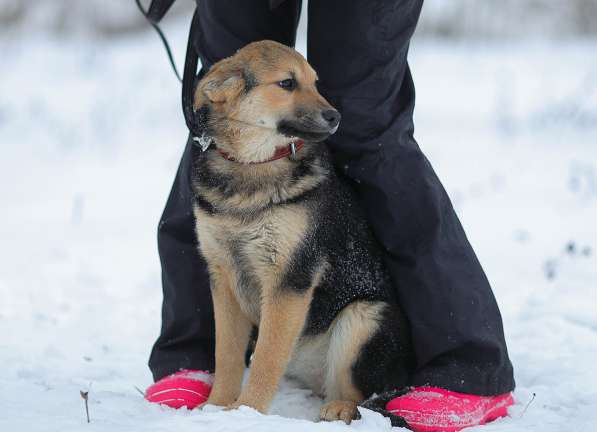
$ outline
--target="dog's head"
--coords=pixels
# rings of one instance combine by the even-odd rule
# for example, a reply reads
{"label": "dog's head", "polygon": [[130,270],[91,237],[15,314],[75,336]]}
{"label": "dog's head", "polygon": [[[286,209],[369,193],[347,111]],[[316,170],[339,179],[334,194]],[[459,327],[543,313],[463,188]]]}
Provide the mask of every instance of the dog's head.
{"label": "dog's head", "polygon": [[232,56],[215,64],[198,84],[195,94],[194,110],[205,109],[207,113],[207,130],[219,148],[241,162],[257,162],[269,159],[277,149],[299,138],[309,142],[323,141],[337,130],[341,115],[319,93],[316,86],[317,74],[299,53],[288,47],[273,41],[261,41],[247,45]]}

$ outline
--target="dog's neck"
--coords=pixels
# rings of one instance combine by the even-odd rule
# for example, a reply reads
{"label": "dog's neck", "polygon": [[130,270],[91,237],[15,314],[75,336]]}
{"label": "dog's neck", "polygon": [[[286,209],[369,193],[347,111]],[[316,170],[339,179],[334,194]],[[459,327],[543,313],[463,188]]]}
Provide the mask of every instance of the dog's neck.
{"label": "dog's neck", "polygon": [[290,158],[288,157],[297,158],[297,152],[300,151],[304,144],[304,141],[300,139],[295,139],[297,140],[292,140],[286,145],[282,147],[278,147],[275,151],[273,155],[269,158],[265,160],[252,162],[242,162],[238,161],[232,156],[228,153],[220,149],[217,149],[221,156],[226,159],[233,162],[237,162],[243,164],[260,164],[273,162],[283,158]]}
{"label": "dog's neck", "polygon": [[218,151],[211,150],[203,152],[197,148],[194,157],[194,168],[193,187],[198,204],[212,212],[243,216],[257,213],[274,205],[287,203],[297,199],[315,189],[327,178],[331,169],[324,143],[305,143],[301,150],[292,158],[281,158],[268,163],[254,164],[243,164],[223,158]]}

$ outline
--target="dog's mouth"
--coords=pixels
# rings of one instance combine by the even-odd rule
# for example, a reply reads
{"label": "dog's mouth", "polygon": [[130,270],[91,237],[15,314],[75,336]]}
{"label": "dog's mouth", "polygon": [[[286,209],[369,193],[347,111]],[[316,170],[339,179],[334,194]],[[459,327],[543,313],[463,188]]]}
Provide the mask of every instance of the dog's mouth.
{"label": "dog's mouth", "polygon": [[315,142],[319,142],[325,140],[334,133],[335,133],[338,127],[336,125],[334,128],[328,129],[323,128],[319,125],[308,122],[302,122],[290,120],[282,120],[278,122],[277,131],[281,134],[290,138],[294,138],[295,137],[300,138],[306,141]]}

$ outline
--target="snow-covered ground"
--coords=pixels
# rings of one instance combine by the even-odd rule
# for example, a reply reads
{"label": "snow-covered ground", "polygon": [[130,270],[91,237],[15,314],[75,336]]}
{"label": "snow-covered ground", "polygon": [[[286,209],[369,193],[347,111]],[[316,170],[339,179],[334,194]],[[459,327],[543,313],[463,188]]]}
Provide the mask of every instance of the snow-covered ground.
{"label": "snow-covered ground", "polygon": [[[179,85],[172,75],[157,37],[150,32],[114,42],[56,39],[37,34],[19,40],[0,34],[0,431],[246,431],[339,431],[343,430],[382,431],[391,428],[385,418],[370,412],[350,426],[314,422],[320,401],[308,392],[285,382],[269,417],[246,409],[233,412],[174,411],[145,403],[135,387],[143,389],[152,381],[145,361],[160,327],[160,272],[155,239],[156,224],[165,202],[187,134],[179,107]],[[597,72],[597,41],[473,45],[417,40],[411,48],[411,63],[418,91],[415,134],[449,192],[492,283],[501,308],[518,386],[510,416],[475,431],[590,431],[597,422]],[[180,62],[186,28],[181,23],[169,30]],[[91,423],[86,424],[80,390],[89,390]],[[525,411],[533,393],[537,396]]]}

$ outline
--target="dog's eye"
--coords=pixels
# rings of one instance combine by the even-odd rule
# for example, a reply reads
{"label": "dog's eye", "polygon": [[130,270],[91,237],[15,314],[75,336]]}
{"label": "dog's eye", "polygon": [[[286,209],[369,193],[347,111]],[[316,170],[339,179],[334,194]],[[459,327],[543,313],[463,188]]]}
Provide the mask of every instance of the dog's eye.
{"label": "dog's eye", "polygon": [[277,82],[278,86],[286,90],[291,91],[295,89],[297,85],[296,80],[291,78],[292,79],[287,79]]}

